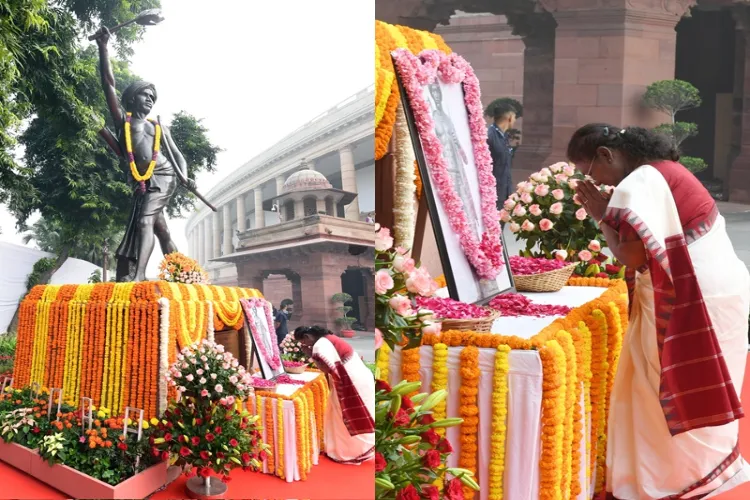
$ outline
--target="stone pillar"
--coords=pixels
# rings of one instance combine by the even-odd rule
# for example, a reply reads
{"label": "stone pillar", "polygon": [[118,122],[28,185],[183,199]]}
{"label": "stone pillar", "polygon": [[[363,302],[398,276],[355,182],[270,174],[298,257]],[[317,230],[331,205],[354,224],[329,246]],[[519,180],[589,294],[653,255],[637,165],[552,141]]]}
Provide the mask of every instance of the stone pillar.
{"label": "stone pillar", "polygon": [[210,214],[203,220],[204,230],[204,235],[203,239],[204,247],[204,266],[207,266],[210,260],[214,258],[213,249],[212,217]]}
{"label": "stone pillar", "polygon": [[326,213],[326,203],[325,198],[318,198],[316,201],[316,208],[318,213],[322,212]]}
{"label": "stone pillar", "polygon": [[[343,190],[349,192],[357,193],[356,175],[353,154],[351,146],[345,146],[339,150],[340,160],[340,166]],[[359,221],[360,215],[360,211],[357,197],[354,201],[345,207],[345,214],[347,219]]]}
{"label": "stone pillar", "polygon": [[375,325],[375,307],[376,309],[374,290],[374,269],[365,268],[361,270],[363,277],[365,293],[364,301],[366,309],[366,311],[362,318],[365,328],[369,331],[374,331]]}
{"label": "stone pillar", "polygon": [[732,8],[736,24],[734,102],[732,144],[731,153],[733,157],[729,173],[729,181],[725,188],[729,195],[729,201],[739,203],[750,203],[750,11],[748,7],[736,5]]}
{"label": "stone pillar", "polygon": [[223,206],[223,254],[226,255],[233,253],[232,235],[233,237],[231,218],[231,207],[229,203],[228,203]]}
{"label": "stone pillar", "polygon": [[603,9],[598,0],[583,0],[570,4],[561,0],[540,0],[539,4],[547,11],[552,13],[557,23],[555,45],[553,125],[552,150],[545,164],[564,160],[568,141],[578,127],[591,122],[607,122],[617,126],[643,125],[650,126],[655,124],[640,123],[638,104],[647,86],[655,81],[674,78],[676,38],[675,26],[696,0],[664,0],[658,3],[647,0],[613,0]]}
{"label": "stone pillar", "polygon": [[212,250],[213,258],[217,258],[221,256],[221,231],[220,216],[218,212],[212,213]]}
{"label": "stone pillar", "polygon": [[238,286],[242,288],[251,288],[257,290],[262,294],[264,286],[264,276],[261,274],[257,274],[257,271],[251,263],[238,262],[236,265],[237,269],[237,278]]}
{"label": "stone pillar", "polygon": [[301,219],[305,217],[304,204],[304,200],[300,199],[299,200],[295,200],[294,205],[294,219]]}
{"label": "stone pillar", "polygon": [[540,169],[551,152],[553,120],[553,93],[555,78],[555,21],[552,15],[546,12],[508,17],[514,27],[514,34],[521,35],[524,44],[523,57],[523,108],[521,144],[513,157],[513,186],[522,180],[526,180],[530,174]]}
{"label": "stone pillar", "polygon": [[295,274],[287,277],[291,283],[292,287],[292,297],[291,297],[294,302],[295,316],[299,318],[303,317],[304,313],[304,303],[303,299],[302,290],[301,280],[300,276]]}
{"label": "stone pillar", "polygon": [[263,208],[263,197],[262,186],[254,188],[254,194],[255,216],[255,228],[258,229],[265,227],[265,214]]}
{"label": "stone pillar", "polygon": [[247,230],[246,223],[246,218],[245,197],[244,192],[242,195],[238,196],[236,200],[237,224],[237,231],[243,232]]}
{"label": "stone pillar", "polygon": [[285,181],[285,177],[282,175],[275,177],[276,189],[276,195],[279,196],[282,194]]}
{"label": "stone pillar", "polygon": [[300,297],[304,297],[305,302],[304,309],[304,316],[299,319],[303,324],[323,326],[335,332],[339,330],[336,319],[340,313],[336,309],[336,305],[332,303],[331,299],[333,295],[342,291],[341,284],[341,275],[344,268],[340,261],[340,256],[333,253],[311,254],[308,264],[300,276],[301,281],[300,288]]}

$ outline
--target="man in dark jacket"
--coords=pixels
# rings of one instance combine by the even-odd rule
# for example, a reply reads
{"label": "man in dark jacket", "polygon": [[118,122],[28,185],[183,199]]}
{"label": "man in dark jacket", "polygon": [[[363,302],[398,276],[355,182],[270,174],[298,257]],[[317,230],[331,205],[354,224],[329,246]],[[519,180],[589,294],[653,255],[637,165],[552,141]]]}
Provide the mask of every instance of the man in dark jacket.
{"label": "man in dark jacket", "polygon": [[488,127],[488,141],[493,163],[493,171],[497,184],[497,208],[501,209],[512,191],[512,181],[511,170],[512,154],[510,140],[508,132],[514,125],[517,117],[521,115],[522,105],[517,101],[510,98],[501,98],[494,101],[486,108],[485,115],[493,121]]}

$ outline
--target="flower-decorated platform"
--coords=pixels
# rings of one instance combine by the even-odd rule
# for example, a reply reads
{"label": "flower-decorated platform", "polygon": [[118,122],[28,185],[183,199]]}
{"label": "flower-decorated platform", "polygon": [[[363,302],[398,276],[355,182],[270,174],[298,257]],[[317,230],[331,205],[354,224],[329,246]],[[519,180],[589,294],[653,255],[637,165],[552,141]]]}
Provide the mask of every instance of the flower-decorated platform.
{"label": "flower-decorated platform", "polygon": [[448,390],[448,401],[434,409],[435,418],[460,417],[465,420],[460,427],[448,429],[446,435],[455,450],[446,464],[473,470],[481,489],[476,497],[483,500],[505,498],[535,500],[547,491],[545,498],[589,499],[602,488],[605,475],[607,405],[627,324],[627,293],[624,281],[596,278],[574,279],[558,293],[527,294],[535,303],[564,305],[574,308],[565,316],[531,317],[501,317],[494,322],[491,332],[445,331],[439,334],[424,334],[421,348],[390,352],[385,345],[379,352],[378,365],[382,377],[394,384],[403,379],[422,382],[422,391]]}
{"label": "flower-decorated platform", "polygon": [[165,374],[175,360],[179,350],[204,338],[213,339],[216,329],[239,329],[244,320],[240,303],[241,298],[262,297],[257,290],[206,285],[188,285],[159,281],[136,283],[108,283],[77,285],[48,285],[34,287],[20,304],[17,348],[13,386],[24,387],[36,383],[43,387],[61,388],[66,400],[77,401],[82,397],[90,397],[97,406],[105,406],[118,415],[126,406],[144,409],[147,419],[156,416],[166,408],[168,396]]}
{"label": "flower-decorated platform", "polygon": [[287,384],[280,384],[272,391],[255,390],[255,399],[248,400],[247,407],[250,412],[261,417],[264,441],[270,446],[271,452],[263,464],[263,472],[277,476],[289,482],[306,480],[313,466],[317,466],[323,443],[324,429],[324,421],[323,416],[328,403],[329,389],[326,379],[320,371],[307,371],[301,374],[292,374],[288,377],[305,383],[303,385]]}

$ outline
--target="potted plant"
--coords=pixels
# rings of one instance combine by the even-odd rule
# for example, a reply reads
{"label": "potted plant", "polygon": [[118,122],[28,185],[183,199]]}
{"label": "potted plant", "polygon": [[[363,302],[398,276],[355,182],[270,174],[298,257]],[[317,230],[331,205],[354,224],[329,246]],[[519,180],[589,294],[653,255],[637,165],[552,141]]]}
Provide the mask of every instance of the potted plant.
{"label": "potted plant", "polygon": [[177,389],[180,399],[172,403],[157,426],[153,440],[154,454],[166,452],[176,458],[175,464],[183,467],[190,478],[185,486],[191,498],[221,498],[226,494],[230,471],[235,468],[257,471],[265,458],[269,446],[261,442],[259,416],[251,416],[242,406],[241,401],[252,394],[252,377],[222,346],[206,340],[182,351],[168,373],[168,382]]}
{"label": "potted plant", "polygon": [[348,313],[352,311],[353,307],[345,305],[352,301],[352,296],[346,293],[335,293],[332,298],[332,302],[335,304],[342,304],[336,309],[342,313],[341,317],[336,319],[337,324],[341,326],[340,335],[346,338],[351,338],[354,336],[354,332],[351,327],[356,320],[357,319],[348,317]]}

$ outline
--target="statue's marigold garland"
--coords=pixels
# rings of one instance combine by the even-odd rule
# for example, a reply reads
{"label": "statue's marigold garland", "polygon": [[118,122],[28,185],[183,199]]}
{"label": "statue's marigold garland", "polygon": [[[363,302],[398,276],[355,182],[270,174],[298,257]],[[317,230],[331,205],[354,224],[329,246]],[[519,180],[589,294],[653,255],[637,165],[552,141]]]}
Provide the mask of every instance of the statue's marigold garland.
{"label": "statue's marigold garland", "polygon": [[495,357],[495,369],[493,379],[492,408],[492,429],[489,471],[489,500],[502,500],[504,496],[503,491],[503,480],[505,464],[505,448],[507,429],[507,415],[508,411],[507,402],[510,346],[505,345],[499,345]]}
{"label": "statue's marigold garland", "polygon": [[[470,346],[463,349],[460,354],[460,368],[462,384],[459,391],[460,395],[460,415],[464,422],[460,426],[460,447],[459,466],[472,472],[476,478],[477,468],[477,453],[478,447],[477,438],[479,419],[479,411],[477,406],[479,378],[481,373],[479,369],[479,352],[477,347]],[[464,498],[473,498],[474,490],[464,484]]]}
{"label": "statue's marigold garland", "polygon": [[564,350],[555,339],[546,342],[545,346],[539,352],[541,358],[543,370],[543,394],[541,436],[541,446],[539,500],[562,500],[563,496],[561,488],[563,467],[564,433],[566,394],[566,363]]}
{"label": "statue's marigold garland", "polygon": [[422,32],[402,26],[391,25],[376,20],[376,40],[375,75],[376,85],[375,96],[376,100],[375,107],[376,111],[375,152],[376,160],[380,159],[387,153],[394,127],[396,108],[400,96],[390,53],[397,48],[406,48],[416,55],[423,50],[430,48],[436,48],[446,53],[451,53],[450,49],[442,38],[434,33]]}
{"label": "statue's marigold garland", "polygon": [[126,151],[128,158],[130,170],[133,179],[139,183],[139,189],[144,194],[146,190],[145,182],[151,178],[155,169],[161,145],[161,127],[155,120],[149,119],[147,120],[152,123],[155,128],[155,132],[152,157],[145,173],[142,176],[138,170],[133,152],[131,133],[131,129],[132,113],[127,112],[124,128],[126,147]]}

